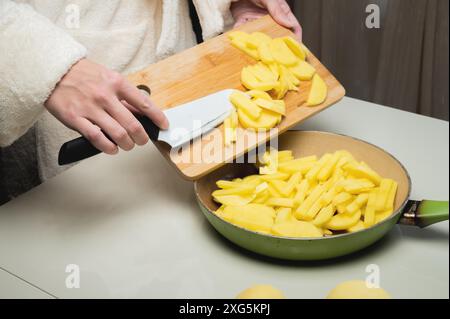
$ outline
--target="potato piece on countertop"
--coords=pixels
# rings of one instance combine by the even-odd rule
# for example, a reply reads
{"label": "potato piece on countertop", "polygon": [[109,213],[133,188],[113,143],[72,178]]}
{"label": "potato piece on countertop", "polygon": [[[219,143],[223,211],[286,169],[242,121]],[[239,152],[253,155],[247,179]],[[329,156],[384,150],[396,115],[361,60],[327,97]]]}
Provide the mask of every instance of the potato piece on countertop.
{"label": "potato piece on countertop", "polygon": [[327,299],[391,299],[391,297],[386,291],[381,288],[369,287],[366,281],[349,281],[340,284],[331,291],[327,297]]}

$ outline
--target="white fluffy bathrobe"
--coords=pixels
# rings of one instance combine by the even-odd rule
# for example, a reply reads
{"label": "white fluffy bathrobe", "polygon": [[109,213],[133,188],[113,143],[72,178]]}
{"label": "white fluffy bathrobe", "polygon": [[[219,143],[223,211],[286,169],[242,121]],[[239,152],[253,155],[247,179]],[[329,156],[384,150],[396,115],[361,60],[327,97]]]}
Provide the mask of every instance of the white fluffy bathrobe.
{"label": "white fluffy bathrobe", "polygon": [[[38,162],[41,178],[45,180],[54,176],[62,170],[57,165],[57,152],[62,143],[79,135],[64,126],[45,110],[43,105],[59,81],[76,62],[85,57],[125,74],[139,70],[156,61],[195,45],[195,37],[189,15],[188,0],[0,0],[0,146],[8,146],[28,131],[32,126],[36,126]],[[229,9],[232,0],[194,0],[205,39],[210,38],[220,33],[233,22]]]}

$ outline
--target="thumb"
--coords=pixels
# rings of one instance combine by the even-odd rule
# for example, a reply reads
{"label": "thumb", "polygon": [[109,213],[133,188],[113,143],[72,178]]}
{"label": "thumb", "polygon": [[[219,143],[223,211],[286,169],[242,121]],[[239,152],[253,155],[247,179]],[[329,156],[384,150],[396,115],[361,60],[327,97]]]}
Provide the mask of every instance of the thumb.
{"label": "thumb", "polygon": [[267,9],[269,13],[276,22],[281,25],[287,28],[291,28],[295,27],[296,23],[295,18],[292,13],[291,9],[285,0],[265,0]]}
{"label": "thumb", "polygon": [[302,29],[298,21],[287,2],[284,0],[265,0],[265,5],[269,13],[275,21],[279,24],[284,27],[292,30],[295,34],[298,40],[302,43]]}

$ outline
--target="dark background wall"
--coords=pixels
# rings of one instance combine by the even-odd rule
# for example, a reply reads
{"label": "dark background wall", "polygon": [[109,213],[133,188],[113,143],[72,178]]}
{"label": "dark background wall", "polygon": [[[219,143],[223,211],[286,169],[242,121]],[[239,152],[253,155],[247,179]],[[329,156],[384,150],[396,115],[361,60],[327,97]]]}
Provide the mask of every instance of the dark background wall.
{"label": "dark background wall", "polygon": [[[449,120],[449,0],[294,0],[290,2],[303,27],[305,43],[336,76],[346,88],[348,96],[357,98],[445,120]],[[377,4],[380,9],[380,29],[368,29],[365,23],[367,15],[366,8],[370,4]]]}

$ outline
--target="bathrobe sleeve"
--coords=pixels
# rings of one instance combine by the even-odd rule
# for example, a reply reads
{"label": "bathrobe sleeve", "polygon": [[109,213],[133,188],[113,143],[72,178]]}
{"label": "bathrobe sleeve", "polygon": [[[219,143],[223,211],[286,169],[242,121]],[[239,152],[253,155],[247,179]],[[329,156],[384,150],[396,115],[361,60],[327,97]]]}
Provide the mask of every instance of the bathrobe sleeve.
{"label": "bathrobe sleeve", "polygon": [[76,62],[85,57],[87,53],[85,47],[78,43],[67,33],[55,25],[45,17],[34,11],[32,7],[7,0],[0,0],[0,146],[8,146],[24,134],[37,120],[44,110],[44,104],[60,80]]}
{"label": "bathrobe sleeve", "polygon": [[195,6],[197,11],[202,29],[203,35],[204,40],[207,40],[218,35],[231,28],[234,22],[231,13],[230,9],[232,2],[235,2],[239,0],[193,0]]}

